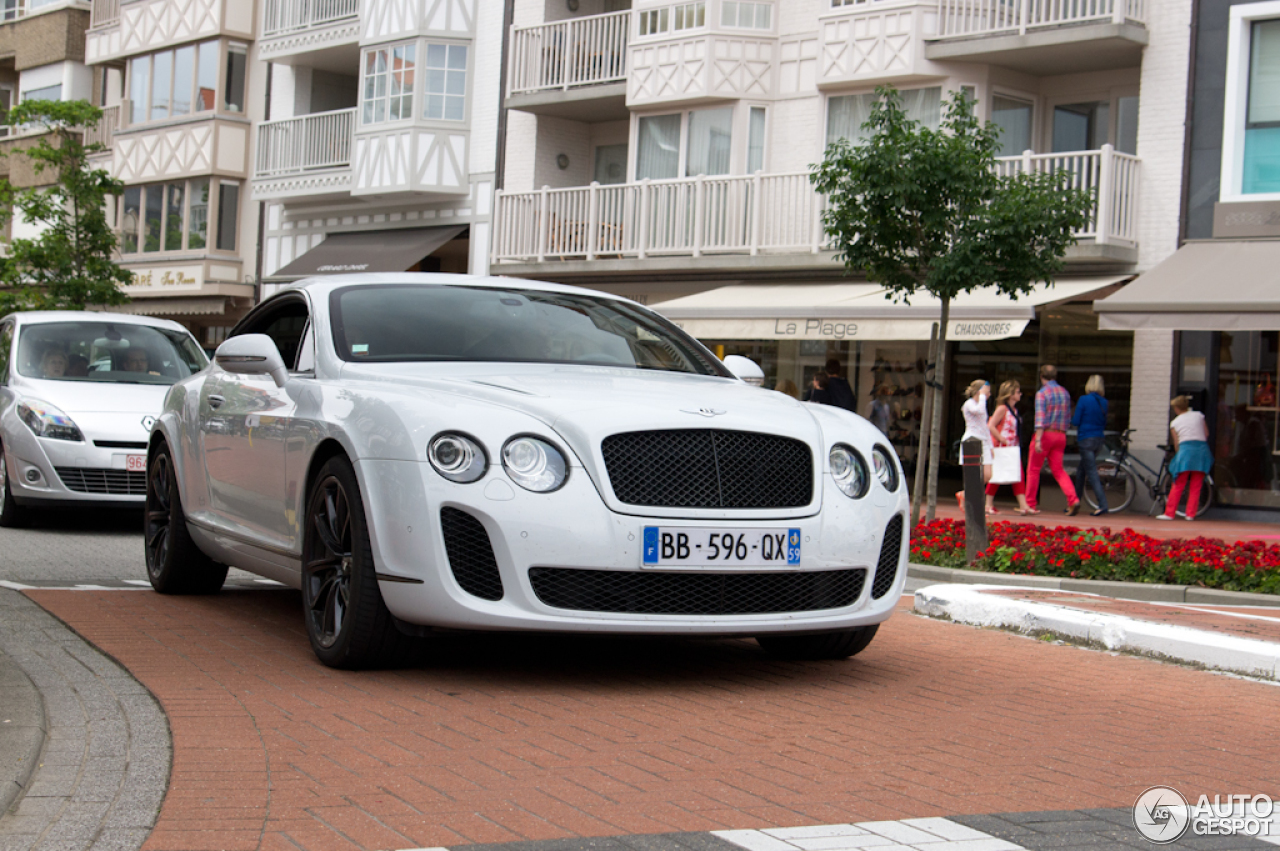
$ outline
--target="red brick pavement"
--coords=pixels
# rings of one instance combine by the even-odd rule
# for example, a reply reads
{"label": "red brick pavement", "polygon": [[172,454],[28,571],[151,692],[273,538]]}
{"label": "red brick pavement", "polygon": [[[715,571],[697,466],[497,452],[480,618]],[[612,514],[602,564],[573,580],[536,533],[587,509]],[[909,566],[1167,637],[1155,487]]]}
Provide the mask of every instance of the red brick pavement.
{"label": "red brick pavement", "polygon": [[30,591],[31,597],[126,666],[158,697],[170,719],[175,752],[170,788],[147,849],[387,849],[526,839],[776,826],[990,812],[1128,806],[1146,786],[1165,782],[1190,795],[1247,791],[1280,795],[1280,690],[1272,686],[897,613],[865,653],[844,663],[786,663],[767,659],[752,642],[481,635],[439,638],[419,668],[359,673],[333,672],[315,662],[303,634],[299,598],[289,591],[239,592],[211,598],[166,598],[147,592]]}
{"label": "red brick pavement", "polygon": [[1193,604],[1165,604],[1116,599],[1063,591],[1006,588],[984,590],[983,593],[1040,603],[1044,603],[1138,619],[1143,621],[1173,625],[1248,638],[1280,644],[1280,607],[1258,607],[1216,606]]}

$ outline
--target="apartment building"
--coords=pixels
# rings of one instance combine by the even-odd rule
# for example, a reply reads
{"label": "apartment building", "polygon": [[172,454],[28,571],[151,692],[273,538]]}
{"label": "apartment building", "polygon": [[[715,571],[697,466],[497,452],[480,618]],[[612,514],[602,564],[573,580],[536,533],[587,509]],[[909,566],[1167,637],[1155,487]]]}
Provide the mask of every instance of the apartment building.
{"label": "apartment building", "polygon": [[[667,315],[723,354],[742,353],[762,363],[768,383],[802,388],[829,359],[839,360],[859,398],[860,413],[876,412],[909,468],[917,450],[927,340],[938,306],[917,298],[911,306],[888,303],[879,288],[842,273],[819,226],[823,201],[811,189],[807,173],[835,137],[858,138],[878,85],[893,84],[913,117],[936,127],[947,96],[963,88],[975,97],[980,115],[1003,128],[1003,171],[1065,169],[1097,196],[1090,222],[1079,234],[1061,278],[1016,301],[980,293],[958,300],[952,320],[951,388],[980,376],[996,384],[1011,377],[1034,389],[1036,364],[1055,361],[1073,394],[1096,372],[1106,377],[1116,428],[1137,427],[1140,445],[1160,444],[1165,434],[1168,376],[1173,340],[1166,332],[1100,329],[1092,304],[1177,249],[1191,0],[784,0],[514,0],[506,78],[506,167],[495,211],[492,265],[494,273],[579,284],[630,296]],[[950,413],[952,438],[959,436],[959,402]]]}
{"label": "apartment building", "polygon": [[[4,120],[11,107],[26,99],[61,100],[89,99],[93,85],[92,73],[84,63],[84,35],[89,23],[89,4],[75,0],[3,0],[0,4],[0,122]],[[13,128],[0,123],[0,172],[19,188],[45,185],[50,182],[48,174],[38,174],[20,157],[9,157],[16,150],[34,143],[40,135],[39,128]],[[6,240],[16,236],[30,238],[39,234],[39,226],[19,220],[6,222],[3,235]]]}
{"label": "apartment building", "polygon": [[265,78],[255,66],[256,3],[251,0],[92,0],[90,25],[85,42],[86,60],[93,69],[93,101],[104,108],[104,120],[90,138],[108,146],[96,159],[127,187],[112,213],[120,242],[120,263],[133,273],[133,283],[124,289],[132,300],[123,310],[177,320],[190,327],[204,345],[214,346],[255,301],[258,207],[249,200],[253,122],[263,118]]}
{"label": "apartment building", "polygon": [[436,271],[487,274],[500,101],[503,4],[489,0],[263,0],[258,67],[268,79],[269,117],[258,126],[253,165],[253,200],[264,205],[262,256],[264,293],[303,276],[349,272]]}

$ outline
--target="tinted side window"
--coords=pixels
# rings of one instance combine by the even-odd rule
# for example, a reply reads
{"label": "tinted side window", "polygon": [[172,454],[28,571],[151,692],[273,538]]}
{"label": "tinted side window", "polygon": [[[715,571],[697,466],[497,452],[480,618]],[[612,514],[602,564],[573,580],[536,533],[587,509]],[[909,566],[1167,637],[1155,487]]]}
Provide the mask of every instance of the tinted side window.
{"label": "tinted side window", "polygon": [[13,339],[13,333],[11,324],[0,325],[0,385],[6,385],[9,380],[9,362]]}
{"label": "tinted side window", "polygon": [[278,309],[262,315],[237,330],[237,335],[255,333],[265,334],[274,341],[286,366],[291,370],[295,368],[301,341],[308,322],[308,313],[306,305],[300,301],[291,301]]}

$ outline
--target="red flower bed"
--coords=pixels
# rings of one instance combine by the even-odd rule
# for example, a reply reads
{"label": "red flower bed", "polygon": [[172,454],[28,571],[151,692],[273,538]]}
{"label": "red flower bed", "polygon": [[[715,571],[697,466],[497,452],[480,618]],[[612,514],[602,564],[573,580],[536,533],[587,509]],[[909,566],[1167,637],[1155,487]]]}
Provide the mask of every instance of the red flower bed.
{"label": "red flower bed", "polygon": [[962,520],[937,520],[917,526],[911,538],[911,561],[916,563],[1011,573],[1093,579],[1191,585],[1241,591],[1280,593],[1280,545],[1268,545],[1255,540],[1233,543],[1207,538],[1160,540],[1127,529],[1114,533],[1109,528],[1087,529],[998,522],[989,524],[989,545],[971,566],[965,563],[965,530]]}

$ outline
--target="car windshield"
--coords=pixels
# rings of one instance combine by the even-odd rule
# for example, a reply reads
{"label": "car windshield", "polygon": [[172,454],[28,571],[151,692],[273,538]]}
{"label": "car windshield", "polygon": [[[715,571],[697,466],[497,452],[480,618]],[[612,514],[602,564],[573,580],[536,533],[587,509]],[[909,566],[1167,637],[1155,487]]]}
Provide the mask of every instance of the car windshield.
{"label": "car windshield", "polygon": [[171,384],[204,368],[207,362],[203,352],[188,333],[130,323],[115,323],[108,321],[76,321],[25,325],[20,332],[16,370],[22,376],[39,379],[107,383]]}
{"label": "car windshield", "polygon": [[331,294],[334,342],[343,360],[371,362],[435,361],[569,363],[718,375],[726,375],[708,352],[668,321],[629,303],[604,297],[520,289],[427,285],[348,286]]}

